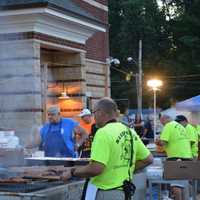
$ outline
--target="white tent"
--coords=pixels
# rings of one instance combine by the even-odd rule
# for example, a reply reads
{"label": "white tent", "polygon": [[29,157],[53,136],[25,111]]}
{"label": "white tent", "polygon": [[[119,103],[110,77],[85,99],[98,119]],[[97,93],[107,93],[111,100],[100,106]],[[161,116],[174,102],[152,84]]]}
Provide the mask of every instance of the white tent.
{"label": "white tent", "polygon": [[179,110],[178,110],[174,107],[170,107],[172,108],[169,108],[161,112],[161,114],[165,114],[169,116],[173,119],[176,119],[174,118],[178,115],[183,115],[187,117],[189,119],[191,119],[191,112],[182,110],[183,111]]}
{"label": "white tent", "polygon": [[176,105],[176,109],[179,110],[184,111],[182,110],[193,112],[200,112],[200,95],[193,97],[189,99],[179,102]]}
{"label": "white tent", "polygon": [[185,113],[189,113],[189,114],[185,116],[189,119],[188,120],[194,124],[200,124],[200,95],[193,97],[189,99],[179,102],[176,104],[176,108],[177,112]]}

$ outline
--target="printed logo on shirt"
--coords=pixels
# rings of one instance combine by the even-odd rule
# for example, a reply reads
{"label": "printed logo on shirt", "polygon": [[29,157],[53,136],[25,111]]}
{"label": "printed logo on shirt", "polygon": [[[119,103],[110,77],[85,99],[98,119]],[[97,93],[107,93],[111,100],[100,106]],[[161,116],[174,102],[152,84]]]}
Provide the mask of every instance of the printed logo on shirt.
{"label": "printed logo on shirt", "polygon": [[63,136],[64,132],[64,129],[62,127],[61,129],[61,133]]}

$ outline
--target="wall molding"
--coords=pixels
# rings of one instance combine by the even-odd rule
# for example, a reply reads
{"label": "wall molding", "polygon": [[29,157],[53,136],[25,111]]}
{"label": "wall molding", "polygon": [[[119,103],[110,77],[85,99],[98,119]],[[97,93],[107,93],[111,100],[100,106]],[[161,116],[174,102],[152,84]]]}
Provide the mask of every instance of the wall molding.
{"label": "wall molding", "polygon": [[[55,37],[71,41],[85,45],[86,42],[94,33],[99,31],[106,32],[106,29],[102,26],[94,24],[96,23],[91,23],[75,17],[65,14],[59,12],[51,9],[45,8],[31,8],[33,9],[10,10],[5,10],[0,12],[0,34],[11,33],[32,32],[36,32],[49,35]],[[7,22],[6,19],[8,16],[9,20]]]}

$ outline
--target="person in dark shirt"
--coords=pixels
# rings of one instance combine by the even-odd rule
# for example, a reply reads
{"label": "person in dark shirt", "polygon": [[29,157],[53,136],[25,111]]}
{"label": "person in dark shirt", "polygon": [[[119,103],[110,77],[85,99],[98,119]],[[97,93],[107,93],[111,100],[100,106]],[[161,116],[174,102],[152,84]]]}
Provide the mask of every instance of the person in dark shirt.
{"label": "person in dark shirt", "polygon": [[91,132],[88,138],[83,144],[80,149],[81,153],[82,151],[81,156],[82,158],[86,158],[90,157],[92,143],[96,132],[98,129],[96,126],[95,122],[91,127]]}
{"label": "person in dark shirt", "polygon": [[134,127],[135,130],[137,134],[141,137],[142,137],[143,131],[143,126],[144,124],[141,118],[141,115],[137,113],[135,116]]}
{"label": "person in dark shirt", "polygon": [[153,139],[154,137],[153,130],[153,126],[152,125],[153,121],[151,117],[148,117],[147,120],[144,125],[143,136],[143,137]]}

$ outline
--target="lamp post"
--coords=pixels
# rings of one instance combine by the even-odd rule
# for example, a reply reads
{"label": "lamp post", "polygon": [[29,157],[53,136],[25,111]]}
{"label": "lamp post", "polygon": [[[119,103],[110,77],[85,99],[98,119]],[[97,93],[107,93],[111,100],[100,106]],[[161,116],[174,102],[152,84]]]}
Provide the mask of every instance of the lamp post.
{"label": "lamp post", "polygon": [[[139,40],[139,53],[138,62],[133,59],[132,57],[128,57],[127,59],[128,63],[132,63],[136,65],[138,68],[138,73],[134,74],[133,75],[133,71],[128,72],[122,71],[120,71],[124,73],[128,76],[126,78],[128,82],[129,80],[130,82],[131,77],[135,77],[136,78],[136,82],[137,100],[137,109],[139,114],[141,115],[142,113],[142,78],[143,74],[142,65],[142,40]],[[116,58],[111,58],[109,61],[110,65],[113,66],[119,66],[120,64],[120,60]],[[119,71],[121,70],[116,70]]]}
{"label": "lamp post", "polygon": [[156,93],[160,88],[163,84],[161,80],[153,79],[152,80],[148,80],[147,82],[147,86],[151,88],[153,90],[154,102],[154,127],[153,131],[154,135],[154,142],[156,139],[156,125],[157,127],[156,120],[157,117],[156,112]]}
{"label": "lamp post", "polygon": [[128,57],[127,60],[130,64],[131,62],[134,63],[138,68],[138,73],[135,74],[136,82],[137,99],[137,106],[138,114],[142,115],[142,78],[143,74],[142,67],[142,42],[140,39],[139,44],[139,53],[138,62],[133,59],[132,57]]}

